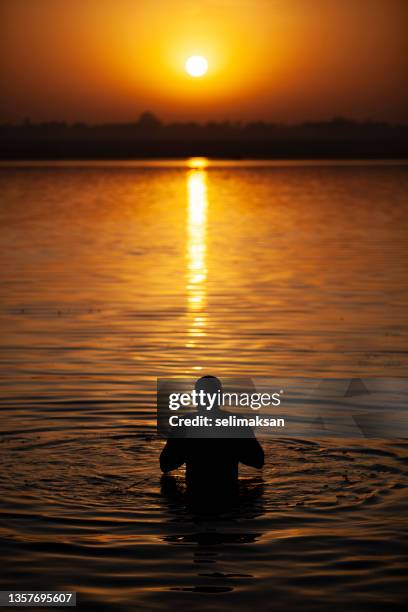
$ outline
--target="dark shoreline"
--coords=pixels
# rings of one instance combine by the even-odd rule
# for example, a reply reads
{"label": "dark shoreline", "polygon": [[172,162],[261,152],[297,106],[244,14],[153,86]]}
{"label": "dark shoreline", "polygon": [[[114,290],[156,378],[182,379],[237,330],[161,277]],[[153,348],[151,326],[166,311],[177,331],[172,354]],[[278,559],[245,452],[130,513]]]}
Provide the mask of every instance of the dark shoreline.
{"label": "dark shoreline", "polygon": [[165,147],[143,147],[136,149],[121,150],[117,149],[101,151],[89,146],[85,152],[83,147],[68,150],[64,147],[40,149],[25,147],[20,150],[0,150],[0,161],[74,161],[78,160],[87,161],[114,161],[182,159],[196,157],[203,157],[211,159],[243,161],[258,161],[262,160],[277,161],[351,161],[356,160],[379,161],[400,161],[408,160],[408,142],[407,145],[388,149],[373,150],[369,149],[350,147],[350,150],[310,148],[301,152],[297,150],[279,149],[274,152],[264,149],[256,151],[246,150],[237,154],[237,148],[233,147],[221,150],[217,148],[192,146],[184,149]]}
{"label": "dark shoreline", "polygon": [[408,159],[408,125],[395,125],[371,121],[362,123],[340,118],[326,122],[291,125],[281,125],[259,122],[239,124],[229,122],[201,124],[164,124],[148,113],[144,113],[135,123],[90,125],[80,123],[68,124],[64,122],[32,123],[28,120],[18,125],[0,125],[0,160],[89,159],[146,159],[200,157],[223,159],[306,159]]}

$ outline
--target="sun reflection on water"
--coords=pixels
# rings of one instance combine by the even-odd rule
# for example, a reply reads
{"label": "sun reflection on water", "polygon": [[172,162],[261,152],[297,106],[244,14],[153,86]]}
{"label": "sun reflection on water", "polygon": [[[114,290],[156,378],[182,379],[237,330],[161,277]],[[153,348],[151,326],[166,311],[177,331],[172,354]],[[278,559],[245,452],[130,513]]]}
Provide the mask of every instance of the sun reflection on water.
{"label": "sun reflection on water", "polygon": [[195,347],[198,339],[205,336],[207,287],[206,241],[207,235],[207,211],[208,207],[206,177],[205,169],[207,160],[203,158],[192,158],[188,163],[189,171],[187,177],[188,203],[187,224],[187,238],[186,251],[187,267],[186,274],[187,306],[190,317],[188,332],[189,339],[186,347]]}

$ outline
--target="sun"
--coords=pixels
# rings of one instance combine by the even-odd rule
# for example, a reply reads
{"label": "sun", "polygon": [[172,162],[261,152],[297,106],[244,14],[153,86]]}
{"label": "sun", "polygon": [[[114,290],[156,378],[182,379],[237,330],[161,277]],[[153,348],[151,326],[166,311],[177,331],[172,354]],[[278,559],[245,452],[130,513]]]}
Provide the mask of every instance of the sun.
{"label": "sun", "polygon": [[197,55],[193,55],[188,58],[185,63],[185,69],[188,74],[193,77],[202,77],[207,73],[208,69],[208,62],[206,58],[202,56]]}

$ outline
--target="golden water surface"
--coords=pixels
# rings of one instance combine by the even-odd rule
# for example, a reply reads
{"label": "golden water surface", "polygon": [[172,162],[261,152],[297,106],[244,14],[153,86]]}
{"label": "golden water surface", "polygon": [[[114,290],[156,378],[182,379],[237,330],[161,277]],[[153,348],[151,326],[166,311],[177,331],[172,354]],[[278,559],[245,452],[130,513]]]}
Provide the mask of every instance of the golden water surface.
{"label": "golden water surface", "polygon": [[91,609],[160,609],[183,604],[192,609],[242,609],[275,601],[275,609],[325,609],[328,601],[334,609],[356,603],[389,605],[401,602],[405,594],[403,537],[406,532],[406,444],[402,441],[337,442],[283,439],[265,442],[266,466],[261,474],[243,470],[241,505],[215,518],[203,517],[184,503],[181,474],[174,477],[175,496],[161,485],[157,458],[163,443],[155,437],[155,388],[157,376],[227,375],[321,377],[406,376],[408,360],[407,275],[408,174],[404,165],[387,163],[218,162],[195,158],[184,162],[85,162],[25,164],[0,168],[2,277],[0,378],[2,387],[1,457],[2,539],[9,574],[1,588],[70,589],[78,591],[78,600]]}

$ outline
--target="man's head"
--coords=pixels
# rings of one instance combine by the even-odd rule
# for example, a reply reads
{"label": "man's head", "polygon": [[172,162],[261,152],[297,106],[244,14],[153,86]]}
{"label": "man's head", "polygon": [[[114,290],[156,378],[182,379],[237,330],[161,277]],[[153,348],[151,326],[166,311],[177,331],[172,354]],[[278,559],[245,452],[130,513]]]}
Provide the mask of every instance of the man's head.
{"label": "man's head", "polygon": [[[220,380],[214,376],[208,375],[202,377],[196,381],[195,386],[195,390],[198,394],[202,390],[206,395],[206,397],[211,396],[217,395],[217,398],[213,405],[215,409],[219,407],[218,391],[221,395],[222,391],[222,385]],[[203,402],[205,403],[200,403],[199,409],[203,409],[207,408],[208,401]]]}

